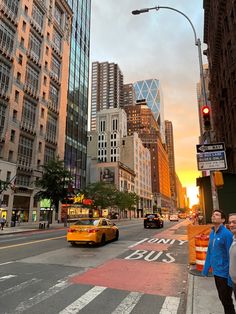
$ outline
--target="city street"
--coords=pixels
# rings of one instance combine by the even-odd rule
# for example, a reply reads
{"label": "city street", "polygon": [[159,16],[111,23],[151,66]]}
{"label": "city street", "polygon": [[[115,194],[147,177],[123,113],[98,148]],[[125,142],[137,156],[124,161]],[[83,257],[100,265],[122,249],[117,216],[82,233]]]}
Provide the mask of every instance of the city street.
{"label": "city street", "polygon": [[109,243],[102,247],[98,246],[93,247],[81,245],[72,248],[66,241],[66,230],[51,230],[27,232],[14,235],[0,235],[0,285],[1,293],[0,297],[1,313],[76,313],[80,311],[84,313],[138,313],[167,313],[171,308],[171,313],[185,313],[185,300],[187,285],[187,247],[186,230],[187,220],[176,223],[166,221],[163,229],[143,229],[143,220],[133,220],[117,223],[121,232],[119,241]]}

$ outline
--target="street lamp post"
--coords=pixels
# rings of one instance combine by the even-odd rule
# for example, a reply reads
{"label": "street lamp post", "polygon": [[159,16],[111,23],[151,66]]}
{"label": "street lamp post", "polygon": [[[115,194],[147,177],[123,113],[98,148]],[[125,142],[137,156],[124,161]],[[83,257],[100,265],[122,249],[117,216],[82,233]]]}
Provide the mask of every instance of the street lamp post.
{"label": "street lamp post", "polygon": [[[133,15],[138,15],[144,13],[148,13],[148,12],[153,10],[157,11],[161,9],[166,9],[174,11],[180,14],[186,18],[190,24],[194,34],[195,45],[198,47],[198,57],[199,61],[200,77],[203,93],[204,101],[205,106],[208,106],[208,102],[206,90],[206,84],[204,75],[203,66],[201,47],[201,42],[199,38],[197,38],[196,31],[192,22],[187,15],[183,13],[183,12],[172,7],[166,6],[157,6],[149,8],[145,8],[138,10],[131,11]],[[219,208],[218,196],[216,187],[214,182],[213,173],[211,170],[210,175],[210,179],[212,195],[213,207],[214,210]],[[206,133],[207,143],[211,143],[211,135],[210,131],[206,131]]]}

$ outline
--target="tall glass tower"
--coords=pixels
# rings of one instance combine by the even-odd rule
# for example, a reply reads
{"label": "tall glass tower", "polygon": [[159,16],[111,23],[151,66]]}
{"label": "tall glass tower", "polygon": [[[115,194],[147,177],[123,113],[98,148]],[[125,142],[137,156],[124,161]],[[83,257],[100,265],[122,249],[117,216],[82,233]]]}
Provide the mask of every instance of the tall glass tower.
{"label": "tall glass tower", "polygon": [[164,139],[164,118],[163,105],[162,101],[160,83],[158,79],[150,79],[148,80],[144,80],[135,82],[134,85],[135,90],[136,100],[140,100],[145,99],[149,108],[151,109],[153,113],[155,118],[157,121],[159,126],[162,139]]}
{"label": "tall glass tower", "polygon": [[73,184],[75,189],[80,189],[85,187],[86,179],[86,167],[87,145],[88,104],[88,94],[89,72],[90,37],[91,2],[91,0],[67,0],[73,11],[73,18],[70,53],[70,60],[68,94],[67,107],[66,130],[65,159],[65,165],[70,171],[73,178]]}

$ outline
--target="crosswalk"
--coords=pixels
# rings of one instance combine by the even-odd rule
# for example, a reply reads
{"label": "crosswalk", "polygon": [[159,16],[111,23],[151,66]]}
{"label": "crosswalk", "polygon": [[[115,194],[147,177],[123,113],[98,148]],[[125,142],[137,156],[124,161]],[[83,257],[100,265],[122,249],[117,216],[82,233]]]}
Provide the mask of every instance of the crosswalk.
{"label": "crosswalk", "polygon": [[177,314],[180,302],[180,298],[176,297],[167,297],[155,295],[148,295],[141,292],[133,292],[113,289],[105,287],[74,284],[71,278],[76,274],[72,274],[61,279],[57,279],[53,282],[46,281],[41,278],[27,278],[21,274],[6,274],[0,277],[0,303],[1,307],[0,312],[6,314],[34,313],[35,314],[66,314],[85,313],[89,314],[95,311],[97,314],[144,314],[152,314],[156,313],[165,314]]}

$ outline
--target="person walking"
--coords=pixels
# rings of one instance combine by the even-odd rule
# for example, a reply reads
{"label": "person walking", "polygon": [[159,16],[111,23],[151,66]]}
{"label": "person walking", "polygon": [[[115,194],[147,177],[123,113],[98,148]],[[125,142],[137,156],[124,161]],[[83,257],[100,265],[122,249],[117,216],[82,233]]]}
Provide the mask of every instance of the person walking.
{"label": "person walking", "polygon": [[230,257],[230,261],[229,272],[231,278],[233,282],[233,288],[235,299],[236,301],[236,213],[233,213],[229,215],[229,227],[234,236],[233,238],[233,242],[230,248],[230,252],[229,253]]}
{"label": "person walking", "polygon": [[224,225],[226,221],[226,217],[224,213],[220,210],[214,210],[211,218],[213,226],[210,234],[208,247],[206,259],[202,273],[206,277],[211,267],[214,277],[215,283],[218,293],[219,298],[224,308],[224,314],[235,314],[235,311],[232,296],[232,281],[229,275],[229,250],[233,240],[233,235]]}
{"label": "person walking", "polygon": [[1,230],[5,229],[4,228],[4,224],[5,226],[6,220],[4,216],[0,219]]}

